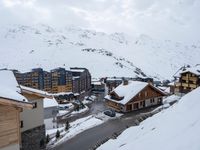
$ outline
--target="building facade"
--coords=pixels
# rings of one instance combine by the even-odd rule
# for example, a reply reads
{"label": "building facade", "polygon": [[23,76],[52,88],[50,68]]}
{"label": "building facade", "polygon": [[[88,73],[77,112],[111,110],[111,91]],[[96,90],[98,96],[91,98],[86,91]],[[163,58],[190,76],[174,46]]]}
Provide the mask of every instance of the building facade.
{"label": "building facade", "polygon": [[130,82],[125,82],[120,85],[112,91],[111,90],[110,94],[105,97],[106,102],[107,106],[119,112],[128,112],[140,109],[157,105],[162,104],[163,97],[166,96],[164,92],[161,91],[157,88],[150,84],[145,82],[135,81],[128,81]]}
{"label": "building facade", "polygon": [[49,72],[45,71],[41,68],[35,68],[30,72],[20,73],[19,71],[15,70],[13,71],[17,80],[20,85],[23,85],[29,87],[46,91],[50,93],[59,93],[66,92],[83,93],[87,92],[91,90],[91,76],[87,68],[70,68],[70,71],[64,69],[66,68],[58,68],[54,69]]}
{"label": "building facade", "polygon": [[35,90],[35,89],[23,86],[20,86],[20,87],[22,91],[22,95],[30,102],[34,104],[34,105],[33,109],[29,110],[30,109],[24,109],[23,112],[20,113],[21,131],[21,150],[38,150],[45,149],[45,132],[44,117],[44,113],[43,100],[45,97],[49,97],[46,92],[44,92],[40,90]]}
{"label": "building facade", "polygon": [[200,65],[196,65],[198,66],[192,67],[183,68],[183,70],[181,70],[178,74],[174,76],[176,80],[175,82],[174,89],[174,93],[183,95],[195,89],[200,86]]}
{"label": "building facade", "polygon": [[73,92],[76,93],[83,94],[81,93],[86,93],[91,91],[91,75],[88,70],[89,69],[84,68],[80,68],[74,67],[76,68],[70,68],[71,73],[72,71],[73,81]]}

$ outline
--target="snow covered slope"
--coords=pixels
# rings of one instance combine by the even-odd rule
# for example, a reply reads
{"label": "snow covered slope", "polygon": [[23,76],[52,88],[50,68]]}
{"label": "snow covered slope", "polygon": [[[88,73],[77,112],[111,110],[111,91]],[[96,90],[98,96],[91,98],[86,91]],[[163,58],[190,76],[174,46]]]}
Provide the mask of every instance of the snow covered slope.
{"label": "snow covered slope", "polygon": [[132,127],[126,130],[115,140],[110,140],[102,146],[97,149],[100,150],[106,150],[110,149],[117,150],[162,150],[200,150],[200,145],[199,141],[200,137],[200,109],[199,111],[200,103],[199,99],[200,95],[200,88],[199,88],[184,96],[178,103],[146,120],[136,127]]}
{"label": "snow covered slope", "polygon": [[199,63],[198,57],[200,56],[200,43],[190,44],[189,45],[168,40],[162,41],[153,39],[146,35],[142,35],[138,37],[131,37],[122,33],[117,33],[109,34],[82,29],[75,27],[68,27],[60,29],[40,24],[32,26],[15,25],[3,27],[0,30],[0,53],[1,51],[0,60],[0,68],[5,68],[3,67],[18,69],[21,71],[26,71],[36,67],[42,67],[48,70],[57,67],[64,67],[67,69],[74,66],[81,67],[87,67],[94,77],[115,76],[129,76],[133,77],[137,75],[142,76],[146,75],[161,78],[170,78],[182,65],[187,64],[194,65]]}

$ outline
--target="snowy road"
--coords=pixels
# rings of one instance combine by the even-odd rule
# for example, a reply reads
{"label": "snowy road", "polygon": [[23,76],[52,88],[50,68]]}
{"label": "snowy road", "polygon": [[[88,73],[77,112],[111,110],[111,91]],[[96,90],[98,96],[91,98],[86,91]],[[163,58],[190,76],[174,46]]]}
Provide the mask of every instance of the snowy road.
{"label": "snowy road", "polygon": [[147,110],[143,110],[139,112],[130,113],[123,116],[119,119],[110,120],[106,122],[105,123],[95,127],[87,130],[79,134],[73,138],[55,147],[54,150],[79,150],[79,149],[83,150],[87,150],[91,148],[97,144],[97,143],[102,141],[110,137],[115,133],[121,132],[127,128],[127,126],[132,126],[134,125],[134,121],[141,116],[140,113],[143,112],[149,111],[149,109]]}

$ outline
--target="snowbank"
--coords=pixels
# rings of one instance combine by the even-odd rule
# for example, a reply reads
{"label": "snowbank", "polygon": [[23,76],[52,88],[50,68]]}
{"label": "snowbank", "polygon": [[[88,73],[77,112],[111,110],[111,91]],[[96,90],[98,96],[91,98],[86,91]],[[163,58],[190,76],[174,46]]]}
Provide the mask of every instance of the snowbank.
{"label": "snowbank", "polygon": [[70,114],[72,115],[75,115],[83,113],[88,111],[90,109],[86,106],[86,104],[84,108],[79,110],[80,111],[74,111]]}
{"label": "snowbank", "polygon": [[51,140],[49,144],[56,145],[70,139],[71,138],[72,138],[76,135],[88,129],[101,124],[105,122],[101,120],[91,115],[92,116],[90,116],[83,118],[77,120],[71,123],[70,122],[70,127],[68,131],[66,131],[65,132],[64,127],[63,127],[56,129],[47,130],[46,133],[50,135],[55,135],[56,131],[59,130],[60,130],[62,136],[63,137],[58,140],[57,140],[54,138]]}

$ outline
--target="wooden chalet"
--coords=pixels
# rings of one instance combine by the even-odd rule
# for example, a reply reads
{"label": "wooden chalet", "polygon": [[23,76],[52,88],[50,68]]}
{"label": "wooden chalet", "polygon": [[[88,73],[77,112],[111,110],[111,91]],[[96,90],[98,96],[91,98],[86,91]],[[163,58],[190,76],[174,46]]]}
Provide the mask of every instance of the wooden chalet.
{"label": "wooden chalet", "polygon": [[166,96],[166,94],[157,88],[150,84],[145,82],[135,81],[128,81],[124,82],[116,88],[108,95],[105,98],[107,106],[119,112],[128,112],[144,108],[152,106],[161,104],[164,96]]}
{"label": "wooden chalet", "polygon": [[200,65],[198,65],[194,67],[182,68],[184,69],[180,71],[177,76],[174,77],[178,80],[175,83],[175,89],[174,89],[176,94],[185,94],[195,89],[200,86]]}
{"label": "wooden chalet", "polygon": [[31,109],[33,108],[33,104],[28,102],[26,98],[22,95],[21,96],[21,91],[12,71],[6,70],[1,70],[0,73],[0,149],[3,150],[20,150],[21,138],[20,128],[21,124],[20,119],[20,114],[23,110],[24,109]]}

